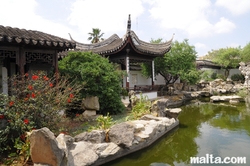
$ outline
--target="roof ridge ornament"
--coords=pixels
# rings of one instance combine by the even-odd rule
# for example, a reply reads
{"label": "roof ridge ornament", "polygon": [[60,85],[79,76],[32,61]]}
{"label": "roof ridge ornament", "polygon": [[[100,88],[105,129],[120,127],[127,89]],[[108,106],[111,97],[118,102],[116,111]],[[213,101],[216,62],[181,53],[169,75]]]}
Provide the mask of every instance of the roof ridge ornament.
{"label": "roof ridge ornament", "polygon": [[71,41],[77,42],[72,38],[72,37],[70,33],[68,33]]}
{"label": "roof ridge ornament", "polygon": [[131,22],[130,13],[129,15],[127,25],[127,31],[130,31],[131,29]]}

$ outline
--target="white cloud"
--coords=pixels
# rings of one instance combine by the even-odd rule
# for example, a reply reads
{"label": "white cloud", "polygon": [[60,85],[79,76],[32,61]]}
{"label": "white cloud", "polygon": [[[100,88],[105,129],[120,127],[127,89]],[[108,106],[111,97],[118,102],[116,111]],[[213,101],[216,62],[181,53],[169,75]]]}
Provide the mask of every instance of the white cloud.
{"label": "white cloud", "polygon": [[160,21],[163,28],[175,28],[180,29],[185,31],[191,36],[196,37],[202,35],[204,35],[204,30],[210,31],[212,26],[209,22],[207,18],[208,13],[212,12],[210,8],[211,4],[212,3],[208,0],[190,0],[186,1],[182,0],[174,0],[176,1],[168,0],[155,0],[154,3],[151,3],[152,7],[149,11],[152,17],[152,18],[157,19]]}
{"label": "white cloud", "polygon": [[[152,18],[159,20],[162,27],[166,29],[178,29],[184,31],[188,36],[188,38],[195,38],[208,37],[212,35],[231,32],[235,27],[234,23],[223,17],[222,17],[216,22],[211,22],[211,17],[216,15],[217,11],[213,7],[210,0],[190,0],[186,1],[182,0],[177,0],[173,1],[169,0],[155,0],[150,3],[151,7],[150,12]],[[143,0],[146,1],[148,0]]]}
{"label": "white cloud", "polygon": [[73,31],[72,30],[66,26],[51,21],[43,18],[35,13],[36,9],[39,7],[37,2],[34,0],[22,0],[24,1],[16,0],[11,0],[9,1],[1,1],[1,6],[5,6],[0,9],[0,21],[3,26],[7,26],[16,27],[21,29],[23,28],[29,30],[36,30],[40,31],[64,38],[69,39],[68,31],[69,32]]}
{"label": "white cloud", "polygon": [[71,13],[68,19],[71,25],[78,27],[79,30],[83,36],[87,39],[87,34],[92,31],[92,28],[97,28],[101,29],[105,33],[103,37],[108,37],[111,35],[122,31],[124,34],[126,31],[126,27],[129,13],[131,15],[131,19],[134,20],[143,13],[144,9],[141,0],[126,0],[128,1],[118,0],[78,0],[73,3],[71,10]]}
{"label": "white cloud", "polygon": [[246,14],[244,13],[250,12],[250,1],[248,0],[217,0],[215,4],[218,6],[219,6],[223,7],[229,10],[232,14],[237,15]]}
{"label": "white cloud", "polygon": [[241,45],[238,43],[232,42],[234,43],[230,43],[228,46],[228,47],[237,48]]}
{"label": "white cloud", "polygon": [[227,19],[223,17],[221,17],[219,22],[218,22],[214,25],[214,29],[217,34],[218,32],[218,34],[231,32],[232,30],[236,28],[235,24],[230,21]]}
{"label": "white cloud", "polygon": [[202,43],[198,43],[200,42],[194,44],[195,48],[198,53],[199,58],[201,56],[202,56],[206,55],[209,50],[209,48],[206,44]]}

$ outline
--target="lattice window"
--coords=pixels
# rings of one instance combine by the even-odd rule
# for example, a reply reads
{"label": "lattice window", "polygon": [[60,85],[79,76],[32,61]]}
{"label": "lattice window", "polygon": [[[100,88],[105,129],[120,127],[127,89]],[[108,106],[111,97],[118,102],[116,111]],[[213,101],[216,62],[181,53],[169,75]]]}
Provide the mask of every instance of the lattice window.
{"label": "lattice window", "polygon": [[41,60],[50,64],[54,63],[53,62],[53,54],[49,53],[45,53],[29,52],[25,52],[26,59],[26,63],[30,63],[34,61]]}
{"label": "lattice window", "polygon": [[12,58],[16,58],[16,51],[8,50],[0,50],[0,58],[8,58],[6,57]]}

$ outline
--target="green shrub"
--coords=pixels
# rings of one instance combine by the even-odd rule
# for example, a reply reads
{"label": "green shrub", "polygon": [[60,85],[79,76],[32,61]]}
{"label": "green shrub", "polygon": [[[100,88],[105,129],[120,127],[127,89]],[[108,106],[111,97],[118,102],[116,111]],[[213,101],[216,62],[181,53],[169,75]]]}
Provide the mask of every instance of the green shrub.
{"label": "green shrub", "polygon": [[88,96],[96,96],[99,98],[100,108],[100,112],[105,115],[109,112],[112,114],[115,114],[119,112],[122,112],[125,108],[120,98],[122,89],[121,86],[122,73],[120,71],[116,70],[114,65],[106,58],[101,57],[100,55],[89,52],[70,52],[66,57],[59,62],[59,68],[60,72],[73,78],[77,77],[76,82],[80,85],[84,84],[84,89],[80,92],[82,98]]}
{"label": "green shrub", "polygon": [[215,78],[214,78],[216,74],[216,76],[217,76],[216,72],[214,75],[213,71],[209,70],[204,70],[206,71],[202,71],[202,72],[201,76],[200,76],[202,80],[209,81],[214,80],[212,79],[217,79]]}
{"label": "green shrub", "polygon": [[218,78],[216,71],[215,73],[214,71],[211,75],[211,79],[215,80],[216,79]]}
{"label": "green shrub", "polygon": [[225,81],[226,79],[225,75],[221,74],[219,74],[217,75],[219,79],[221,79]]}
{"label": "green shrub", "polygon": [[235,74],[231,76],[231,80],[236,81],[244,81],[244,76],[241,74]]}

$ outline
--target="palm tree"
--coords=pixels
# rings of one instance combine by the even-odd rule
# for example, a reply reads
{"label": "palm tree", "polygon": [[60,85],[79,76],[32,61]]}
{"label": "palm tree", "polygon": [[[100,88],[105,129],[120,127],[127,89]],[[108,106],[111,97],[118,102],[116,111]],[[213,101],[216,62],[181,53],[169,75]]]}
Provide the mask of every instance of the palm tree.
{"label": "palm tree", "polygon": [[92,32],[88,33],[90,36],[88,39],[89,40],[91,40],[91,43],[97,43],[101,41],[99,40],[105,40],[101,37],[105,34],[100,32],[102,31],[98,28],[92,28]]}

